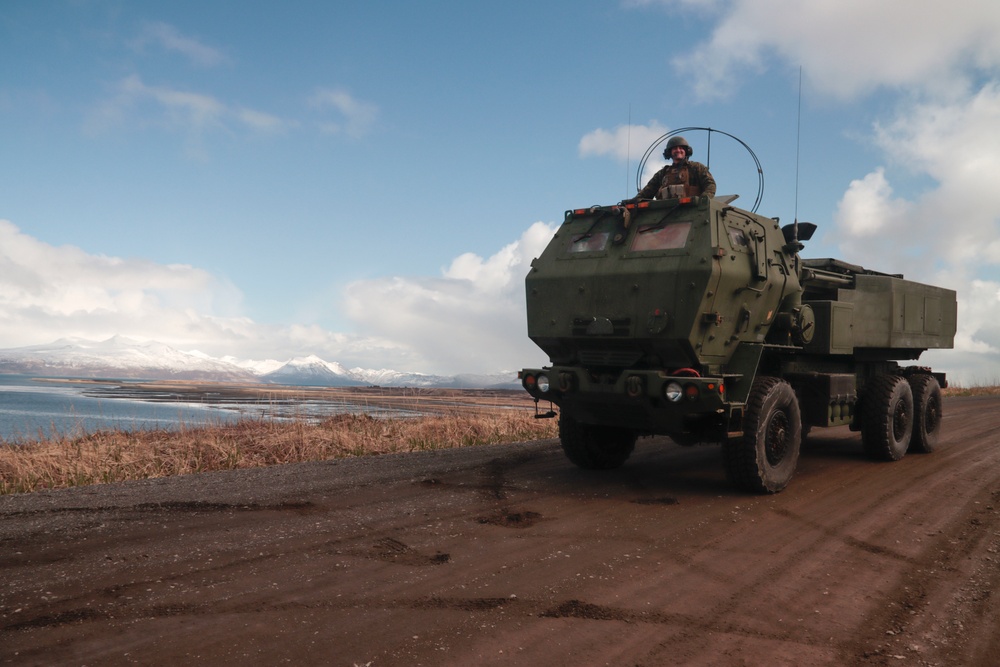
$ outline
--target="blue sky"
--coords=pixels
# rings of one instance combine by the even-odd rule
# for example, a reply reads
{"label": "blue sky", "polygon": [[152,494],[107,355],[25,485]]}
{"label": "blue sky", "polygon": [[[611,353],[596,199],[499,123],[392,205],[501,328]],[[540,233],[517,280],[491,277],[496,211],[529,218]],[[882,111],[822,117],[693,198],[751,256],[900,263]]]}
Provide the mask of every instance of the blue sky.
{"label": "blue sky", "polygon": [[[568,208],[617,201],[635,192],[637,161],[653,138],[678,127],[714,127],[751,145],[764,167],[763,214],[820,225],[804,256],[830,256],[959,290],[961,325],[955,351],[928,354],[929,361],[966,383],[1000,381],[1000,41],[1000,5],[989,0],[962,0],[943,7],[928,0],[814,0],[584,0],[487,2],[188,2],[4,0],[0,16],[0,348],[47,343],[62,337],[155,339],[184,350],[256,359],[317,355],[347,366],[441,373],[506,371],[547,361],[525,336],[522,278]],[[746,206],[756,197],[756,172],[738,147],[713,134],[711,166],[721,193],[738,193]],[[694,132],[695,159],[706,160],[706,135]]]}

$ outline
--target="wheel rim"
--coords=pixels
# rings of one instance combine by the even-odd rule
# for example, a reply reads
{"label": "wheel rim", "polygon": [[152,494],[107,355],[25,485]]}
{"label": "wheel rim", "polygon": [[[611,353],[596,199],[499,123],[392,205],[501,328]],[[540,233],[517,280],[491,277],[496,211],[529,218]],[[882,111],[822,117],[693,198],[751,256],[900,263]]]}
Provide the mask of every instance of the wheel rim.
{"label": "wheel rim", "polygon": [[894,441],[900,441],[905,435],[907,426],[909,422],[909,416],[904,401],[901,400],[897,402],[893,411],[892,424],[892,433]]}
{"label": "wheel rim", "polygon": [[939,400],[932,398],[928,403],[924,415],[924,428],[927,433],[932,433],[937,430],[941,417],[941,408]]}
{"label": "wheel rim", "polygon": [[776,465],[782,461],[788,448],[788,419],[784,412],[777,412],[772,416],[767,425],[765,436],[765,455],[769,464]]}

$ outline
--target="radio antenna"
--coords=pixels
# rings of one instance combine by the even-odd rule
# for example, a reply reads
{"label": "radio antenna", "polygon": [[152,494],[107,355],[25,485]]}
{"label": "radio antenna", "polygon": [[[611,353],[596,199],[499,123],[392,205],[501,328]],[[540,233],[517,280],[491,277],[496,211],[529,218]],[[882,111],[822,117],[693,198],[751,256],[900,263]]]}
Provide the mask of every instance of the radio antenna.
{"label": "radio antenna", "polygon": [[626,159],[626,190],[623,199],[629,199],[629,182],[628,184],[630,173],[630,144],[631,122],[631,103],[629,103],[628,112],[627,144]]}
{"label": "radio antenna", "polygon": [[794,219],[793,236],[795,241],[798,242],[798,218],[797,213],[799,189],[799,165],[800,143],[801,113],[802,85],[802,68],[800,64],[799,72],[798,91],[797,126],[796,143],[795,178],[794,209]]}

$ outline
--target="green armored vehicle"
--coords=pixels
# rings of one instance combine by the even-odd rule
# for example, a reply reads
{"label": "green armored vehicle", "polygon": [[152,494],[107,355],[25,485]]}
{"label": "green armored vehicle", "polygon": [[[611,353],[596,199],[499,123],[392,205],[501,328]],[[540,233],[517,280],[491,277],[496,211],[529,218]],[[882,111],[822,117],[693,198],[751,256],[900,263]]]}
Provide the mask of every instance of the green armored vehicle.
{"label": "green armored vehicle", "polygon": [[942,417],[941,387],[947,386],[944,374],[899,361],[914,361],[929,348],[952,348],[956,326],[956,293],[834,259],[800,259],[799,254],[816,227],[805,222],[780,227],[777,220],[732,206],[733,197],[692,196],[571,210],[545,251],[533,261],[526,280],[528,335],[549,357],[551,365],[518,373],[523,386],[535,399],[559,406],[559,434],[565,454],[575,464],[586,469],[610,469],[624,464],[640,435],[666,435],[679,444],[721,443],[727,474],[739,489],[773,494],[786,486],[794,473],[802,439],[811,428],[845,425],[860,433],[865,452],[877,460],[898,460],[908,451],[931,452],[938,441]]}

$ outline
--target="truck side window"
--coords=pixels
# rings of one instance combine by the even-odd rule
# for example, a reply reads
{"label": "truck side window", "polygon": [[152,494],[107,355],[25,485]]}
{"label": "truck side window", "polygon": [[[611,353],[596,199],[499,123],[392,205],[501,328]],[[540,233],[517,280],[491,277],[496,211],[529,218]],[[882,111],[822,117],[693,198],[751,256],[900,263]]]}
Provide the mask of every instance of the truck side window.
{"label": "truck side window", "polygon": [[728,233],[731,245],[735,249],[740,249],[749,250],[749,244],[744,230],[732,227],[728,227]]}

